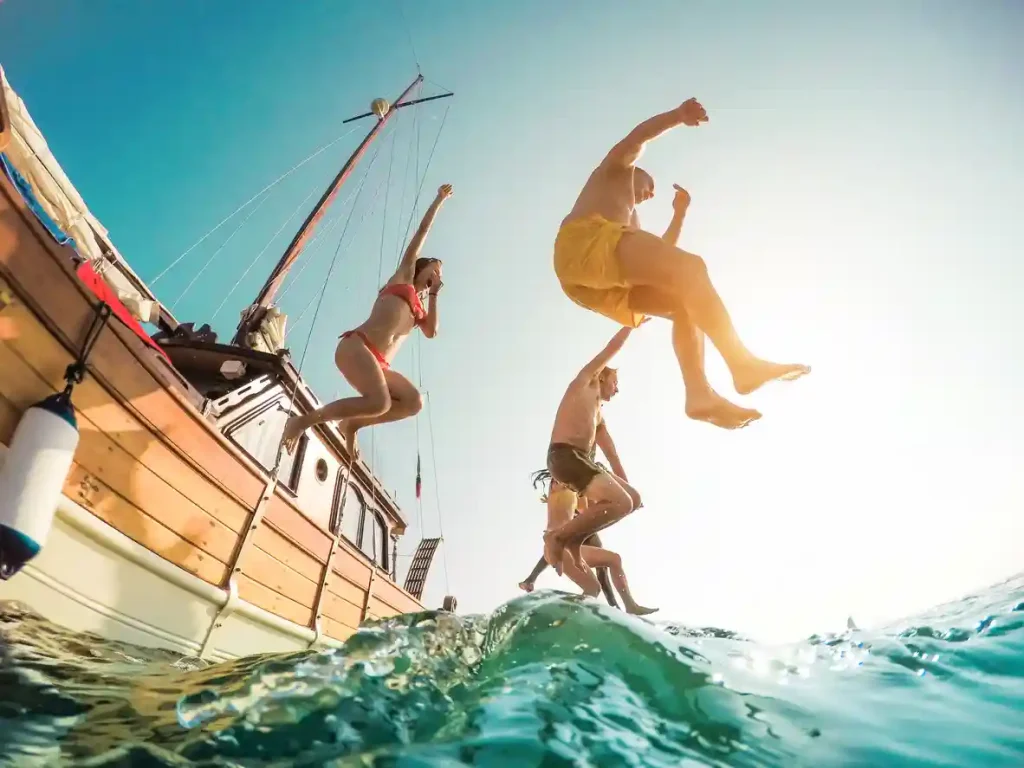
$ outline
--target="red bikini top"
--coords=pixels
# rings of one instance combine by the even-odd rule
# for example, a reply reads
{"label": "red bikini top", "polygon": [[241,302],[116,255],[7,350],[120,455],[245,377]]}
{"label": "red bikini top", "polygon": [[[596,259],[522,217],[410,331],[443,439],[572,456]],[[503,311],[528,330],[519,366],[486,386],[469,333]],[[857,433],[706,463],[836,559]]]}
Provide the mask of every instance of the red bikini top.
{"label": "red bikini top", "polygon": [[414,320],[417,325],[421,323],[426,317],[427,313],[413,284],[392,284],[386,286],[380,291],[380,295],[392,295],[402,299],[407,303],[413,316]]}

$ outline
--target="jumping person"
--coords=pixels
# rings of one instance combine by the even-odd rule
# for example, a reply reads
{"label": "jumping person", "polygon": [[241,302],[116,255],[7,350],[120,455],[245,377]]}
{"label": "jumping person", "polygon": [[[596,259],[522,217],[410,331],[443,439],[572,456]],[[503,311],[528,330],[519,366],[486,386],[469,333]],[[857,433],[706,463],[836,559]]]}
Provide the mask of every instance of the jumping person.
{"label": "jumping person", "polygon": [[[303,431],[317,424],[336,420],[353,457],[358,457],[357,432],[363,427],[400,420],[417,414],[422,409],[422,395],[406,377],[390,369],[390,362],[407,336],[417,327],[429,338],[434,338],[438,329],[437,297],[442,285],[442,264],[439,259],[419,257],[422,247],[439,209],[453,192],[452,185],[446,184],[441,186],[409,243],[397,270],[377,296],[367,320],[356,328],[342,334],[335,350],[335,362],[340,372],[357,391],[358,396],[337,400],[301,416],[292,416],[286,424],[283,439],[286,450],[291,453]],[[423,305],[423,296],[429,297],[427,309]]]}
{"label": "jumping person", "polygon": [[[773,363],[757,357],[741,342],[724,305],[709,278],[703,258],[675,247],[678,232],[659,237],[640,229],[635,205],[654,197],[654,178],[635,165],[647,143],[679,125],[697,126],[708,121],[704,107],[693,98],[678,107],[644,121],[614,146],[588,179],[568,216],[563,220],[555,242],[554,269],[565,294],[576,303],[628,327],[637,327],[646,315],[665,317],[673,321],[673,345],[686,385],[695,379],[695,364],[702,358],[697,330],[708,336],[728,364],[737,393],[750,394],[769,381],[795,379],[811,371],[806,365]],[[690,417],[728,427],[751,421],[748,413],[716,394],[710,387],[697,387],[691,391],[688,385],[686,411]]]}
{"label": "jumping person", "polygon": [[[641,606],[633,599],[619,554],[603,547],[598,534],[593,534],[584,541],[581,551],[585,563],[580,567],[563,557],[564,573],[589,596],[597,596],[600,590],[612,607],[618,607],[609,579],[613,582],[623,600],[627,612],[634,615],[646,615],[656,612],[658,608],[648,608]],[[570,488],[557,482],[552,477],[548,493],[545,498],[548,510],[548,530],[558,528],[571,518],[574,510],[584,510],[587,502]],[[528,592],[532,591],[534,581],[548,563],[542,558],[526,582],[520,583],[520,587]],[[535,484],[550,472],[542,471],[534,474]],[[600,463],[594,462],[598,466],[605,469]]]}
{"label": "jumping person", "polygon": [[[595,357],[583,367],[567,388],[557,410],[547,454],[547,468],[555,482],[587,500],[587,506],[573,519],[563,515],[564,523],[557,526],[550,524],[544,535],[544,558],[561,576],[565,564],[570,563],[580,571],[588,567],[580,548],[586,538],[620,519],[642,505],[640,496],[627,481],[613,441],[601,413],[601,403],[608,401],[618,393],[617,371],[607,365],[624,344],[634,328],[626,327],[621,329]],[[605,470],[592,459],[595,447],[600,447],[611,466],[611,471]]]}
{"label": "jumping person", "polygon": [[[541,502],[548,505],[549,528],[553,514],[552,505],[562,503],[562,499],[566,496],[562,491],[567,489],[550,479],[550,473],[545,469],[534,473],[533,478],[534,486],[549,480],[549,489],[541,498]],[[600,588],[610,606],[619,608],[609,576],[607,567],[597,567],[595,571]],[[549,565],[542,555],[527,578],[518,585],[520,589],[528,593],[533,591],[537,579],[540,575]],[[603,548],[599,535],[595,534],[587,538],[584,542],[584,546]],[[585,507],[586,500],[573,494],[576,512]],[[563,515],[564,519],[569,520],[569,516]]]}

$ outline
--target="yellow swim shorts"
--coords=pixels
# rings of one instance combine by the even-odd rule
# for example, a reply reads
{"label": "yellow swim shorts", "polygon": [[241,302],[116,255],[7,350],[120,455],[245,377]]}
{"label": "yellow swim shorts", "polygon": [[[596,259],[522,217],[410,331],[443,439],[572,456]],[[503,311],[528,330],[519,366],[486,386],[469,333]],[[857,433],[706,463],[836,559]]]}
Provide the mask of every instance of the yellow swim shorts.
{"label": "yellow swim shorts", "polygon": [[638,327],[645,317],[629,308],[630,287],[624,282],[616,253],[616,247],[622,235],[629,228],[625,224],[613,222],[597,214],[571,221],[561,226],[556,239],[554,253],[554,268],[564,293],[578,305],[603,315],[627,327]]}

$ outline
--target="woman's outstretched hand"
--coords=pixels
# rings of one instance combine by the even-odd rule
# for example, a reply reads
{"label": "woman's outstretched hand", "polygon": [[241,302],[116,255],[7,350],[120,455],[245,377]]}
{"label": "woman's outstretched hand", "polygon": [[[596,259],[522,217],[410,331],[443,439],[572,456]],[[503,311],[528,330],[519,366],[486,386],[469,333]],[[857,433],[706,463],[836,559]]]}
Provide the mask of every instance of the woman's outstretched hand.
{"label": "woman's outstretched hand", "polygon": [[437,198],[440,201],[442,201],[453,195],[453,188],[451,184],[444,184],[438,189]]}

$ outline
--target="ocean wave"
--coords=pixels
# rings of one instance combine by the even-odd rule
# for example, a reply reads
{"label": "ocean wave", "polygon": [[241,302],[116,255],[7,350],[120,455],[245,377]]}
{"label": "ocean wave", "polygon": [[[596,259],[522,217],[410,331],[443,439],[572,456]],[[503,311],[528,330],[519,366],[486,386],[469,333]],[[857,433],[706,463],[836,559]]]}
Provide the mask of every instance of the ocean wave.
{"label": "ocean wave", "polygon": [[1024,766],[1024,577],[1020,577],[886,629],[817,636],[798,643],[766,646],[717,628],[691,628],[630,617],[597,601],[548,591],[519,597],[486,616],[461,617],[430,611],[366,624],[341,649],[255,656],[216,665],[68,631],[15,604],[0,604],[0,765],[143,766],[453,766],[457,765],[572,766],[880,766]]}

